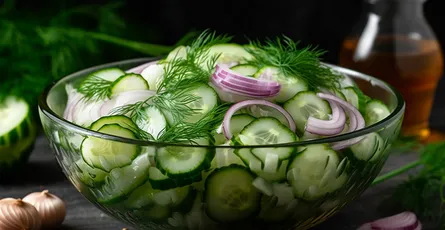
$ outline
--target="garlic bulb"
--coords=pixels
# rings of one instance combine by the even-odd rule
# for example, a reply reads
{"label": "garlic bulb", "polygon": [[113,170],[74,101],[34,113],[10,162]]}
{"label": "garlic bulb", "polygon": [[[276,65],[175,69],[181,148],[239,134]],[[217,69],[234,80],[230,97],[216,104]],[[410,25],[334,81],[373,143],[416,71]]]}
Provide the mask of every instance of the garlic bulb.
{"label": "garlic bulb", "polygon": [[31,230],[39,230],[41,227],[41,218],[36,208],[30,204],[21,200],[21,199],[7,198],[0,200],[0,229],[5,230],[24,230],[22,229]]}
{"label": "garlic bulb", "polygon": [[44,229],[49,228],[53,228],[57,227],[62,224],[65,218],[66,212],[65,204],[63,200],[53,194],[49,193],[48,190],[43,190],[45,191],[30,193],[22,200],[31,204],[36,208],[40,215],[42,220],[42,228]]}

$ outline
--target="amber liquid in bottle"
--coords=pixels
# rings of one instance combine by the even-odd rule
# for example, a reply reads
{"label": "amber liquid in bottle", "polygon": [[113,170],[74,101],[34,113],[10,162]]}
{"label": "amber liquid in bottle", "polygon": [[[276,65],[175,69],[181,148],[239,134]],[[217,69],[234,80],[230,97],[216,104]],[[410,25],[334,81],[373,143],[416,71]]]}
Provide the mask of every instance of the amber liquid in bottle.
{"label": "amber liquid in bottle", "polygon": [[375,39],[374,47],[367,57],[359,61],[354,61],[354,54],[358,43],[358,39],[345,39],[340,55],[340,65],[378,78],[383,80],[399,90],[403,96],[406,103],[406,107],[402,131],[403,134],[409,136],[415,136],[421,139],[427,138],[430,134],[429,125],[429,118],[432,107],[435,92],[438,82],[442,75],[443,63],[443,59],[440,47],[436,40],[416,40],[405,37],[388,37],[380,36]]}

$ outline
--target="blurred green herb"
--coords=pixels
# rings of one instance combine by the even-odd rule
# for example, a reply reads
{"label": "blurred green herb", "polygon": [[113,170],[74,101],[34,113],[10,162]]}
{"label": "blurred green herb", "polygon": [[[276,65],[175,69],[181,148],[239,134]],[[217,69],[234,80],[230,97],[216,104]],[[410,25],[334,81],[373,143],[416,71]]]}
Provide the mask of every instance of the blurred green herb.
{"label": "blurred green herb", "polygon": [[150,56],[156,56],[163,55],[171,51],[172,47],[138,42],[122,39],[114,34],[125,34],[126,24],[123,18],[119,17],[118,10],[123,6],[122,2],[115,2],[104,5],[84,5],[63,9],[55,8],[54,13],[46,10],[39,11],[23,9],[15,9],[15,1],[7,0],[0,8],[0,66],[2,73],[0,80],[0,103],[7,95],[16,95],[22,97],[32,105],[36,104],[36,99],[46,86],[52,82],[68,74],[89,66],[101,63],[107,58],[102,54],[104,42],[114,44],[120,47],[125,47]]}
{"label": "blurred green herb", "polygon": [[[396,204],[400,209],[413,211],[418,215],[420,219],[425,220],[434,221],[439,229],[445,229],[445,196],[444,192],[445,180],[445,142],[434,143],[423,145],[411,138],[402,138],[398,140],[399,147],[405,147],[410,146],[420,153],[419,159],[383,175],[375,179],[372,185],[376,185],[417,167],[421,167],[419,172],[412,175],[403,183],[397,186],[395,192],[382,204],[389,203]],[[401,150],[404,148],[397,148],[396,149]]]}

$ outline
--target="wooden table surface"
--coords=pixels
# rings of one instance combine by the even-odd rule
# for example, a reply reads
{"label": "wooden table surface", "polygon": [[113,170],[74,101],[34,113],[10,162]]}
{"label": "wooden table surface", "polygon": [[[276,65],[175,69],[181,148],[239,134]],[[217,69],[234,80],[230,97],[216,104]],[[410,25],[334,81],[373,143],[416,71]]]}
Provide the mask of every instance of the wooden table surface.
{"label": "wooden table surface", "polygon": [[[56,161],[52,152],[44,136],[39,136],[34,150],[31,156],[29,163],[22,176],[14,184],[0,185],[0,197],[9,197],[20,198],[31,192],[47,189],[51,192],[59,196],[67,202],[67,215],[61,230],[120,230],[125,227],[131,230],[133,229],[105,214],[98,209],[86,200],[65,177]],[[395,186],[405,180],[408,175],[403,175],[369,189],[358,199],[336,215],[324,223],[313,229],[320,230],[336,229],[341,230],[355,230],[359,224],[384,216],[389,214],[377,211],[377,207],[385,197],[391,194]],[[390,170],[416,159],[416,154],[412,154],[394,155],[389,158],[382,172]]]}

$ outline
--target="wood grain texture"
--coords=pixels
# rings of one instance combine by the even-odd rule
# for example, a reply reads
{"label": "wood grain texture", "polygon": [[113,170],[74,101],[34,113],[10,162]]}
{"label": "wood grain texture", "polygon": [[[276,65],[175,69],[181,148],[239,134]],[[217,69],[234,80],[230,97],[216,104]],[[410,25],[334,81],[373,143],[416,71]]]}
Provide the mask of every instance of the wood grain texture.
{"label": "wood grain texture", "polygon": [[[103,213],[82,196],[66,178],[62,172],[55,159],[54,155],[47,142],[44,136],[39,136],[34,151],[31,156],[29,164],[21,176],[14,182],[0,185],[0,197],[7,197],[20,198],[31,192],[47,189],[51,192],[59,196],[67,202],[67,215],[61,230],[120,230],[126,226],[129,230],[135,229],[126,225]],[[336,215],[324,223],[315,228],[317,230],[326,230],[334,228],[340,230],[354,230],[362,223],[391,214],[377,211],[377,207],[386,196],[390,195],[394,187],[399,183],[406,179],[407,175],[403,175],[368,190],[358,199]],[[417,155],[413,154],[391,156],[387,162],[382,172],[390,170],[415,159]]]}

